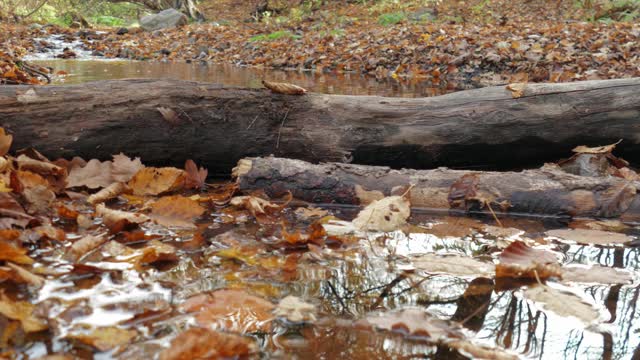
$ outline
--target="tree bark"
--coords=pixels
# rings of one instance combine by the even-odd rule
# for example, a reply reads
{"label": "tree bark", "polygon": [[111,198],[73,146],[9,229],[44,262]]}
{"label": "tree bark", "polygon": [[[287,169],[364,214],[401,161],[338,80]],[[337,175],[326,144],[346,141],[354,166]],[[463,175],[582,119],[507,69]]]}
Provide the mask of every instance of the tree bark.
{"label": "tree bark", "polygon": [[436,210],[453,210],[465,212],[487,212],[565,217],[585,217],[620,218],[627,221],[640,221],[640,197],[637,192],[640,182],[613,177],[594,177],[578,176],[564,172],[556,165],[548,164],[539,169],[516,172],[479,172],[441,168],[430,170],[394,170],[387,167],[382,167],[336,163],[312,164],[298,160],[271,157],[242,159],[234,170],[234,175],[241,191],[263,190],[271,197],[280,197],[289,192],[298,199],[315,203],[361,205],[386,196],[404,194],[408,189],[412,207],[416,209]]}
{"label": "tree bark", "polygon": [[148,164],[179,165],[191,158],[209,168],[211,174],[227,174],[240,158],[273,155],[315,162],[330,161],[412,168],[432,168],[441,166],[496,170],[533,167],[568,156],[576,145],[603,145],[623,139],[615,154],[633,162],[640,162],[640,78],[557,84],[532,84],[527,86],[522,97],[516,98],[504,87],[490,87],[435,97],[417,99],[311,94],[300,96],[275,94],[263,89],[230,88],[215,84],[172,80],[141,79],[104,81],[74,85],[34,87],[30,86],[0,86],[0,125],[14,135],[15,148],[35,147],[51,158],[79,156],[104,159],[121,152],[142,157]]}

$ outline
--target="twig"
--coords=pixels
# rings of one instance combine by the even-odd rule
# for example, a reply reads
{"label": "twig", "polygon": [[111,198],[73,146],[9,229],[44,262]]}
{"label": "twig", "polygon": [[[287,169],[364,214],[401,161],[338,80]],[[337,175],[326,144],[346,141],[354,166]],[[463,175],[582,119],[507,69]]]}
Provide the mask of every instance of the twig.
{"label": "twig", "polygon": [[406,279],[407,277],[405,273],[402,273],[399,275],[388,284],[386,285],[374,303],[371,307],[372,310],[377,308],[380,304],[384,298],[388,297],[392,289],[398,284]]}
{"label": "twig", "polygon": [[22,18],[21,20],[23,20],[31,16],[39,10],[46,4],[48,0],[43,0],[29,13],[23,17]]}
{"label": "twig", "polygon": [[258,118],[259,115],[256,115],[255,117],[249,125],[248,125],[247,129],[248,131],[255,122]]}
{"label": "twig", "polygon": [[278,135],[276,145],[276,149],[280,148],[279,147],[280,140],[282,128],[283,128],[287,117],[290,109],[287,109],[287,110],[282,120],[281,125],[278,131]]}
{"label": "twig", "polygon": [[501,228],[504,227],[495,213],[492,208],[489,201],[485,201],[485,204],[488,208],[493,217],[496,222]]}

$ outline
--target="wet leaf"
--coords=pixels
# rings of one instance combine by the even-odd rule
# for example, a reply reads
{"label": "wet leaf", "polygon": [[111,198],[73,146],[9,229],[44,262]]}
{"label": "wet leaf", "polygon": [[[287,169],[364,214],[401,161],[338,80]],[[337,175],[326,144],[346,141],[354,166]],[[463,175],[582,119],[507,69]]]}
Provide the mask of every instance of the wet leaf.
{"label": "wet leaf", "polygon": [[574,318],[587,325],[596,322],[601,316],[594,306],[571,292],[558,290],[546,285],[539,285],[525,290],[524,294],[525,298],[541,306],[545,311],[549,311],[565,318],[570,317]]}
{"label": "wet leaf", "polygon": [[87,198],[87,202],[91,204],[95,204],[105,202],[118,196],[122,194],[130,191],[126,184],[120,182],[116,182],[102,189],[96,193],[91,195]]}
{"label": "wet leaf", "polygon": [[459,329],[453,327],[449,322],[440,319],[421,309],[413,308],[408,308],[402,310],[389,312],[367,317],[364,321],[359,322],[358,326],[363,326],[370,325],[376,328],[400,333],[413,336],[429,338],[433,341],[439,341],[451,339],[461,339],[465,337]]}
{"label": "wet leaf", "polygon": [[50,190],[47,186],[38,185],[34,187],[25,188],[23,192],[23,196],[27,203],[27,209],[30,214],[42,213],[40,214],[50,212],[52,204],[56,198],[54,192]]}
{"label": "wet leaf", "polygon": [[303,88],[296,85],[287,83],[271,82],[262,79],[262,84],[269,89],[274,93],[289,95],[301,95],[306,94],[307,90]]}
{"label": "wet leaf", "polygon": [[136,330],[127,330],[115,327],[100,327],[88,333],[84,334],[74,334],[66,336],[67,339],[73,339],[92,347],[102,352],[111,350],[119,346],[129,345],[137,335]]}
{"label": "wet leaf", "polygon": [[[281,210],[288,205],[288,201],[283,204],[278,204],[253,196],[239,196],[231,198],[230,205],[240,208],[248,210],[254,217],[259,218],[270,215]],[[290,196],[289,200],[292,198]]]}
{"label": "wet leaf", "polygon": [[28,251],[15,243],[14,241],[1,239],[0,242],[0,260],[10,261],[17,264],[24,264],[29,265],[33,263],[33,259],[30,258],[27,254]]}
{"label": "wet leaf", "polygon": [[595,283],[602,284],[631,284],[633,281],[633,274],[626,270],[597,265],[586,266],[578,265],[571,266],[566,266],[562,268],[562,278],[563,282]]}
{"label": "wet leaf", "polygon": [[0,292],[0,313],[10,319],[16,320],[20,322],[25,332],[36,332],[45,330],[49,327],[45,322],[35,317],[33,314],[35,306],[26,301],[11,300],[4,292]]}
{"label": "wet leaf", "polygon": [[82,257],[100,246],[108,240],[104,235],[87,235],[82,238],[74,242],[67,252],[65,257],[70,260],[76,261]]}
{"label": "wet leaf", "polygon": [[160,353],[159,360],[181,360],[204,359],[217,359],[242,358],[254,353],[257,349],[254,343],[248,338],[233,334],[224,333],[202,328],[191,328],[181,333],[171,341],[171,345]]}
{"label": "wet leaf", "polygon": [[407,197],[403,196],[390,196],[373,202],[366,206],[357,216],[352,222],[357,229],[364,231],[379,231],[388,232],[398,230],[405,225],[410,215],[410,203]]}
{"label": "wet leaf", "polygon": [[521,278],[543,280],[552,277],[561,277],[561,271],[558,259],[555,254],[549,251],[535,249],[528,246],[523,241],[515,241],[505,249],[502,252],[499,256],[499,262],[496,266],[496,277]]}
{"label": "wet leaf", "polygon": [[61,167],[46,161],[33,159],[23,154],[19,156],[15,159],[19,170],[24,170],[31,171],[37,173],[41,175],[66,175],[66,170]]}
{"label": "wet leaf", "polygon": [[614,245],[625,244],[633,240],[633,238],[623,234],[605,231],[584,229],[554,229],[546,232],[547,236],[553,237],[585,245]]}
{"label": "wet leaf", "polygon": [[166,167],[162,168],[146,167],[137,172],[129,182],[128,185],[132,190],[134,195],[157,195],[178,190],[183,187],[186,175],[184,171],[176,168]]}
{"label": "wet leaf", "polygon": [[185,187],[188,189],[200,189],[205,188],[208,171],[202,167],[198,168],[193,160],[190,159],[186,161],[185,166],[186,175],[185,182]]}
{"label": "wet leaf", "polygon": [[425,254],[411,258],[411,262],[416,269],[431,273],[440,273],[467,276],[492,276],[494,273],[495,264],[480,261],[470,257],[455,255],[448,255]]}
{"label": "wet leaf", "polygon": [[138,263],[143,264],[153,264],[159,262],[174,262],[178,260],[177,251],[175,247],[171,245],[158,240],[150,240],[141,250],[142,255],[138,261]]}
{"label": "wet leaf", "polygon": [[301,219],[303,220],[307,220],[312,218],[323,217],[328,215],[329,213],[328,211],[320,208],[312,207],[300,207],[295,210],[295,214]]}
{"label": "wet leaf", "polygon": [[480,180],[478,174],[471,173],[463,175],[463,176],[451,185],[448,197],[449,204],[451,208],[457,208],[468,209],[467,201],[476,197],[477,196],[478,186]]}
{"label": "wet leaf", "polygon": [[287,296],[280,301],[274,311],[275,316],[286,318],[288,321],[295,322],[311,322],[316,320],[316,310],[314,305],[303,301],[299,298],[294,296]]}
{"label": "wet leaf", "polygon": [[96,215],[102,218],[103,223],[113,232],[121,231],[123,227],[135,224],[140,224],[150,220],[148,216],[139,213],[135,213],[112,209],[107,208],[104,204],[98,204],[96,208]]}
{"label": "wet leaf", "polygon": [[26,269],[10,262],[6,262],[6,266],[0,267],[0,281],[7,279],[12,281],[16,283],[23,283],[28,284],[34,287],[39,288],[44,284],[45,279],[38,275],[32,273]]}
{"label": "wet leaf", "polygon": [[180,310],[190,313],[196,313],[195,316],[199,325],[212,328],[243,333],[261,331],[268,332],[270,329],[270,322],[273,317],[272,312],[275,307],[272,303],[266,300],[248,293],[242,290],[228,289],[223,289],[208,293],[197,295],[188,299],[180,306]]}
{"label": "wet leaf", "polygon": [[176,227],[195,228],[194,220],[203,214],[205,210],[198,202],[182,196],[176,195],[163,197],[151,204],[151,213],[150,218],[160,224],[169,227]]}

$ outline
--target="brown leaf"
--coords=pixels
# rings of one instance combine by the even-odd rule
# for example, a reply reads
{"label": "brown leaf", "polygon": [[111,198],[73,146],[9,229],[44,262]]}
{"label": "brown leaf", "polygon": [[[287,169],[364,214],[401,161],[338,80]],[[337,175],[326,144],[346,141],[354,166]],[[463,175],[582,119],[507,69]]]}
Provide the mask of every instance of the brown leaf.
{"label": "brown leaf", "polygon": [[151,240],[141,249],[142,253],[141,257],[138,261],[138,263],[147,265],[152,264],[158,262],[173,262],[178,261],[177,250],[174,246],[157,240]]}
{"label": "brown leaf", "polygon": [[113,183],[112,170],[112,163],[109,161],[101,162],[96,159],[92,159],[83,167],[75,167],[71,169],[67,178],[67,188],[80,187],[85,186],[91,189],[102,188],[106,187]]}
{"label": "brown leaf", "polygon": [[528,289],[524,291],[525,298],[536,303],[542,307],[545,311],[549,311],[565,318],[570,317],[576,318],[586,325],[590,325],[600,318],[600,314],[593,306],[573,293],[566,291],[558,290],[546,285],[540,285]]}
{"label": "brown leaf", "polygon": [[34,159],[22,154],[15,159],[18,166],[18,169],[31,171],[43,175],[50,175],[63,176],[66,174],[66,170],[64,168],[43,160],[38,160]]}
{"label": "brown leaf", "polygon": [[119,182],[127,182],[139,171],[145,167],[141,162],[139,156],[132,160],[127,156],[121,153],[113,156],[112,167],[112,180]]}
{"label": "brown leaf", "polygon": [[379,231],[388,232],[398,230],[405,225],[411,213],[409,199],[405,196],[390,196],[382,199],[374,201],[361,210],[357,216],[352,222],[357,229],[364,231]]}
{"label": "brown leaf", "polygon": [[0,127],[0,156],[3,156],[7,154],[11,146],[13,138],[12,135],[6,135],[5,132],[4,128]]}
{"label": "brown leaf", "polygon": [[451,185],[448,197],[449,204],[451,208],[461,208],[466,210],[468,208],[467,201],[468,199],[475,198],[477,194],[478,186],[480,180],[478,174],[470,173],[463,176]]}
{"label": "brown leaf", "polygon": [[182,123],[182,121],[180,117],[173,109],[166,107],[157,107],[156,109],[160,112],[165,120],[171,125],[176,126]]}
{"label": "brown leaf", "polygon": [[295,210],[295,212],[296,216],[302,220],[307,220],[313,218],[319,218],[327,216],[329,213],[328,211],[320,208],[312,207],[300,207]]}
{"label": "brown leaf", "polygon": [[524,94],[526,87],[527,83],[513,83],[506,86],[507,90],[511,91],[512,98],[516,99],[522,97]]}
{"label": "brown leaf", "polygon": [[299,86],[287,83],[271,82],[262,79],[262,84],[269,89],[274,93],[290,95],[301,95],[306,94],[307,90]]}
{"label": "brown leaf", "polygon": [[534,249],[528,246],[523,241],[516,241],[504,249],[499,256],[499,262],[496,266],[496,277],[500,278],[533,279],[543,280],[552,277],[561,277],[561,272],[560,265],[557,257],[552,252],[543,250]]}
{"label": "brown leaf", "polygon": [[583,266],[579,266],[571,266],[563,267],[562,272],[562,282],[569,282],[592,283],[605,284],[629,284],[633,283],[633,275],[630,271],[599,265]]}
{"label": "brown leaf", "polygon": [[286,207],[288,203],[291,199],[291,193],[289,193],[289,200],[282,204],[276,204],[266,200],[253,196],[238,196],[231,199],[230,205],[241,208],[247,209],[254,217],[259,218],[272,214],[281,210]]}
{"label": "brown leaf", "polygon": [[186,174],[184,171],[176,168],[168,167],[161,168],[147,167],[142,169],[137,173],[133,177],[129,182],[128,185],[132,190],[134,195],[155,195],[178,190],[184,185]]}
{"label": "brown leaf", "polygon": [[477,260],[471,257],[456,255],[448,255],[424,254],[411,258],[411,262],[416,269],[431,273],[441,273],[465,276],[492,276],[494,273],[494,264]]}
{"label": "brown leaf", "polygon": [[605,191],[599,192],[597,198],[598,208],[596,216],[608,218],[613,217],[617,217],[624,213],[628,209],[635,198],[636,192],[636,187],[630,183],[623,183],[609,188]]}
{"label": "brown leaf", "polygon": [[43,321],[35,317],[33,314],[35,306],[29,302],[25,301],[12,300],[2,292],[0,292],[0,313],[10,319],[20,321],[25,332],[36,332],[44,330],[48,328],[48,325]]}
{"label": "brown leaf", "polygon": [[95,235],[87,235],[82,238],[74,242],[65,255],[65,258],[69,260],[76,261],[93,250],[97,248],[108,240],[104,235],[93,236]]}
{"label": "brown leaf", "polygon": [[98,204],[96,208],[96,215],[101,217],[104,224],[113,232],[120,231],[123,227],[135,224],[140,224],[150,220],[146,215],[111,209],[107,208],[104,204]]}
{"label": "brown leaf", "polygon": [[205,210],[198,202],[179,195],[163,197],[151,204],[151,219],[162,225],[169,227],[176,227],[195,228],[194,219],[202,215]]}
{"label": "brown leaf", "polygon": [[28,251],[15,243],[15,241],[2,239],[0,242],[0,260],[9,261],[13,262],[17,264],[24,264],[29,265],[35,262],[27,254]]}
{"label": "brown leaf", "polygon": [[605,231],[585,229],[556,229],[545,232],[549,236],[554,237],[574,242],[585,245],[615,245],[628,243],[634,239],[624,234]]}
{"label": "brown leaf", "polygon": [[250,332],[263,331],[268,332],[270,329],[270,322],[273,317],[272,312],[275,307],[272,303],[264,299],[249,294],[242,290],[228,289],[221,289],[209,293],[199,294],[188,299],[180,306],[180,310],[190,313],[197,313],[195,316],[199,325],[211,328],[243,333]]}
{"label": "brown leaf", "polygon": [[74,339],[92,347],[99,351],[103,352],[111,350],[119,346],[129,345],[137,335],[137,331],[130,329],[130,330],[114,327],[99,327],[88,333],[84,334],[77,334],[67,335],[65,339]]}
{"label": "brown leaf", "polygon": [[203,328],[191,328],[181,333],[172,341],[170,346],[161,352],[159,356],[159,360],[181,360],[204,359],[217,359],[244,358],[257,351],[255,344],[248,338],[233,334],[224,333]]}
{"label": "brown leaf", "polygon": [[9,279],[16,283],[23,283],[31,285],[37,288],[41,287],[44,283],[44,278],[29,271],[20,266],[17,265],[10,262],[6,262],[6,267],[0,267],[0,279]]}
{"label": "brown leaf", "polygon": [[576,153],[580,153],[597,154],[611,153],[615,148],[622,140],[622,139],[617,142],[613,144],[603,146],[593,147],[588,147],[583,145],[575,147],[572,151]]}
{"label": "brown leaf", "polygon": [[118,196],[124,193],[130,192],[130,190],[126,184],[120,182],[116,182],[102,189],[96,193],[91,195],[87,198],[87,202],[91,204],[95,204],[105,202]]}
{"label": "brown leaf", "polygon": [[51,211],[51,205],[56,198],[55,193],[46,186],[40,185],[36,185],[38,186],[23,189],[23,196],[27,203],[27,209],[29,213],[34,214],[43,214]]}
{"label": "brown leaf", "polygon": [[205,188],[208,171],[201,167],[199,169],[193,160],[188,159],[185,164],[186,177],[185,182],[185,187],[188,189],[200,189]]}

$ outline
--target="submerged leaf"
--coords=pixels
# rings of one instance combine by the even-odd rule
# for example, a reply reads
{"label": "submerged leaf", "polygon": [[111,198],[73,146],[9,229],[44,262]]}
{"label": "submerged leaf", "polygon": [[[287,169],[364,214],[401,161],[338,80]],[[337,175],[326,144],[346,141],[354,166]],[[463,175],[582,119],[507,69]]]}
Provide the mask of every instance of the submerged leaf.
{"label": "submerged leaf", "polygon": [[585,229],[555,229],[545,232],[549,236],[554,237],[575,242],[579,244],[590,245],[613,245],[626,244],[634,239],[624,234],[605,231]]}
{"label": "submerged leaf", "polygon": [[177,195],[162,197],[151,205],[151,219],[162,225],[170,227],[176,227],[195,228],[194,219],[202,215],[205,210],[198,202],[182,196]]}
{"label": "submerged leaf", "polygon": [[496,277],[521,278],[542,280],[551,277],[557,277],[561,276],[561,271],[559,262],[555,254],[549,251],[535,249],[530,247],[523,242],[519,241],[515,241],[505,249],[499,256],[499,262],[496,266]]}
{"label": "submerged leaf", "polygon": [[220,359],[243,358],[253,353],[257,350],[254,342],[250,338],[228,333],[224,333],[203,328],[191,328],[181,333],[171,341],[171,345],[160,353],[159,360],[181,360],[204,359]]}
{"label": "submerged leaf", "polygon": [[409,200],[404,196],[390,196],[382,199],[374,201],[364,208],[353,221],[354,226],[358,229],[364,231],[379,231],[388,232],[397,230],[406,224],[411,212]]}
{"label": "submerged leaf", "polygon": [[557,290],[547,285],[540,285],[528,289],[524,292],[525,298],[538,304],[546,311],[550,311],[562,317],[572,317],[577,319],[587,325],[593,323],[600,318],[599,312],[590,304],[576,295],[570,292]]}
{"label": "submerged leaf", "polygon": [[456,255],[448,255],[424,254],[411,259],[412,264],[416,269],[431,273],[440,273],[465,276],[491,276],[495,273],[495,268],[494,264],[480,261],[471,257]]}
{"label": "submerged leaf", "polygon": [[132,190],[134,195],[157,195],[168,192],[175,191],[183,187],[186,174],[184,171],[176,168],[168,167],[161,168],[147,167],[137,172],[129,182],[128,185]]}
{"label": "submerged leaf", "polygon": [[130,330],[114,327],[100,327],[86,334],[75,334],[66,336],[67,339],[74,339],[92,347],[102,352],[111,350],[119,346],[128,345],[137,336],[137,332],[134,330]]}
{"label": "submerged leaf", "polygon": [[283,317],[292,322],[315,321],[316,319],[316,310],[314,305],[303,301],[299,298],[294,296],[287,296],[280,301],[274,311],[274,314],[279,317]]}

